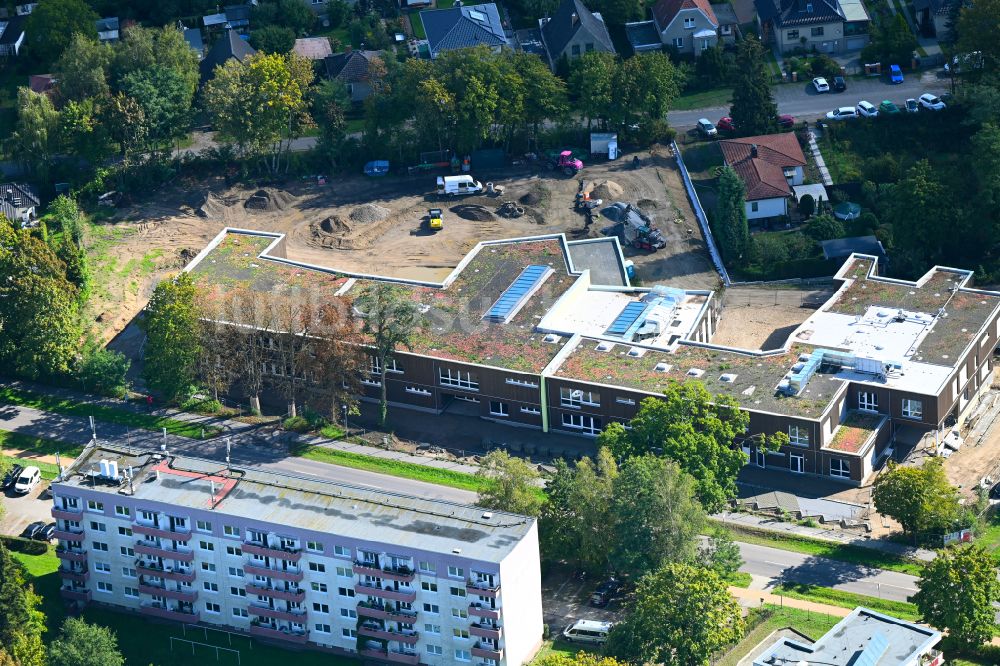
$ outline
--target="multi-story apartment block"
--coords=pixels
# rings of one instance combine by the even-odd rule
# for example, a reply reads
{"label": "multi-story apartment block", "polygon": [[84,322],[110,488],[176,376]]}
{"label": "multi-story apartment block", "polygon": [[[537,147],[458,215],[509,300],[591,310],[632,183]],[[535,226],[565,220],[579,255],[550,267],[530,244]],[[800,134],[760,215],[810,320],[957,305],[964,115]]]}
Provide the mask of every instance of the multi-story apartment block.
{"label": "multi-story apartment block", "polygon": [[[480,243],[441,284],[392,279],[416,303],[426,323],[409,349],[399,350],[388,369],[385,388],[391,404],[435,414],[460,410],[492,421],[591,438],[612,421],[628,424],[643,399],[659,396],[670,382],[701,381],[712,393],[730,396],[750,417],[750,429],[740,443],[753,465],[795,473],[821,475],[856,484],[864,483],[900,433],[911,439],[929,432],[939,435],[964,418],[993,377],[993,355],[1000,333],[1000,293],[969,288],[972,272],[937,266],[915,282],[880,277],[876,257],[854,253],[835,274],[841,288],[774,350],[748,350],[711,344],[723,310],[713,291],[631,287],[617,241],[567,241],[561,234]],[[350,302],[368,282],[389,279],[348,273],[287,259],[284,235],[226,229],[187,268],[199,283],[221,292],[239,285],[288,297],[306,292],[319,302],[340,298]],[[371,372],[363,377],[364,399],[376,399],[381,391],[381,373],[373,357]],[[785,432],[791,442],[774,454],[757,447],[762,435]],[[270,370],[283,373],[280,359]]]}
{"label": "multi-story apartment block", "polygon": [[531,659],[542,642],[542,616],[537,525],[535,519],[479,508],[257,470],[228,469],[219,462],[92,444],[52,487],[63,599],[80,604],[97,603],[170,621],[216,625],[267,640],[354,655],[378,662],[431,665],[469,663],[478,666],[522,665]]}

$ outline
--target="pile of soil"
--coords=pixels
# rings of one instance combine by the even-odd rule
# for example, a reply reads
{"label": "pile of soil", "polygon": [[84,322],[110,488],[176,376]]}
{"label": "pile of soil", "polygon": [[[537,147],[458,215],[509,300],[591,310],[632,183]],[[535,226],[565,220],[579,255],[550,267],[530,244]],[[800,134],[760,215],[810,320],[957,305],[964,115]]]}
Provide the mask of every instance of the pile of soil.
{"label": "pile of soil", "polygon": [[211,219],[222,215],[226,206],[225,203],[211,192],[207,192],[194,207],[197,215],[201,217]]}
{"label": "pile of soil", "polygon": [[619,200],[623,196],[624,190],[622,186],[616,182],[611,180],[605,180],[600,182],[592,184],[590,191],[591,198],[601,199],[606,202],[613,202]]}
{"label": "pile of soil", "polygon": [[657,201],[650,199],[641,199],[636,203],[641,209],[646,210],[657,209],[661,207],[661,204]]}
{"label": "pile of soil", "polygon": [[352,221],[366,224],[383,221],[387,219],[391,212],[389,209],[373,204],[364,204],[353,209],[349,216]]}
{"label": "pile of soil", "polygon": [[244,206],[248,211],[271,212],[283,211],[291,207],[295,201],[295,197],[285,191],[273,188],[265,188],[257,191],[246,200]]}
{"label": "pile of soil", "polygon": [[321,230],[329,234],[339,234],[351,232],[351,228],[348,223],[338,216],[331,216],[324,219],[320,224]]}
{"label": "pile of soil", "polygon": [[541,200],[540,196],[536,191],[532,191],[519,198],[519,203],[526,205],[537,205]]}
{"label": "pile of soil", "polygon": [[486,222],[493,221],[497,219],[495,215],[484,207],[479,205],[462,204],[452,207],[450,210],[461,218],[472,221]]}

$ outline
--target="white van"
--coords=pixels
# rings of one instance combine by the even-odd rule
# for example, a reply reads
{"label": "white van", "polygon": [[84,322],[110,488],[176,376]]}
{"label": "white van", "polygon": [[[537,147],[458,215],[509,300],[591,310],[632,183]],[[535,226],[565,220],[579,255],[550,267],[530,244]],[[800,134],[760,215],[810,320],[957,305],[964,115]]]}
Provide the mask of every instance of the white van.
{"label": "white van", "polygon": [[452,196],[483,193],[484,189],[482,183],[474,179],[469,175],[437,177],[437,194],[443,196]]}
{"label": "white van", "polygon": [[18,494],[28,494],[37,486],[41,479],[39,467],[33,466],[27,466],[21,473],[14,487],[14,491]]}
{"label": "white van", "polygon": [[614,623],[592,620],[579,620],[565,627],[563,635],[566,641],[573,642],[588,643],[600,645],[605,643],[612,627]]}

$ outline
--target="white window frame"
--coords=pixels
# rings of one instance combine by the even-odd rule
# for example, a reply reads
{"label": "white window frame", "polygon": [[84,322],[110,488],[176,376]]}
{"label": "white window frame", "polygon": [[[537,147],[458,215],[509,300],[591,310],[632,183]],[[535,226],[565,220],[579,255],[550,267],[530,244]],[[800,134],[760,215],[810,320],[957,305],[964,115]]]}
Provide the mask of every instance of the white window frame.
{"label": "white window frame", "polygon": [[878,394],[873,391],[859,391],[857,400],[858,404],[857,410],[871,412],[878,412]]}
{"label": "white window frame", "polygon": [[841,478],[850,478],[851,474],[850,467],[850,460],[845,458],[835,457],[830,457],[830,476]]}
{"label": "white window frame", "polygon": [[530,406],[520,406],[520,412],[526,414],[531,414],[536,415],[541,414],[540,407],[532,405]]}
{"label": "white window frame", "polygon": [[796,452],[789,452],[789,470],[794,473],[801,474],[805,472],[805,458],[804,454]]}
{"label": "white window frame", "polygon": [[901,413],[904,418],[909,418],[919,420],[923,418],[922,400],[903,398],[901,405]]}
{"label": "white window frame", "polygon": [[560,387],[560,402],[561,406],[578,409],[584,406],[595,407],[600,407],[600,393],[593,391],[584,391],[581,389],[574,389],[567,387]]}
{"label": "white window frame", "polygon": [[684,29],[694,29],[696,26],[695,18],[691,17],[684,17]]}
{"label": "white window frame", "polygon": [[405,386],[404,391],[407,393],[424,396],[428,396],[432,395],[432,391],[428,389],[420,387],[414,386]]}
{"label": "white window frame", "polygon": [[562,424],[565,428],[569,428],[582,431],[585,434],[595,436],[599,434],[601,430],[601,423],[600,419],[592,416],[582,414],[562,413]]}
{"label": "white window frame", "polygon": [[683,48],[683,42],[684,42],[683,38],[677,37],[673,39],[672,45],[676,48],[680,49]]}
{"label": "white window frame", "polygon": [[794,446],[807,447],[810,445],[810,428],[807,426],[792,424],[788,426],[789,443]]}
{"label": "white window frame", "polygon": [[509,385],[521,386],[525,387],[534,388],[538,388],[539,384],[534,381],[509,377],[505,379],[505,383]]}
{"label": "white window frame", "polygon": [[471,372],[462,370],[444,367],[439,367],[439,383],[444,386],[448,386],[457,387],[472,391],[478,391],[480,385],[478,379],[473,380]]}
{"label": "white window frame", "polygon": [[[510,413],[509,403],[497,400],[490,400],[490,415],[497,416],[508,417]],[[494,411],[494,406],[497,406],[498,411]]]}

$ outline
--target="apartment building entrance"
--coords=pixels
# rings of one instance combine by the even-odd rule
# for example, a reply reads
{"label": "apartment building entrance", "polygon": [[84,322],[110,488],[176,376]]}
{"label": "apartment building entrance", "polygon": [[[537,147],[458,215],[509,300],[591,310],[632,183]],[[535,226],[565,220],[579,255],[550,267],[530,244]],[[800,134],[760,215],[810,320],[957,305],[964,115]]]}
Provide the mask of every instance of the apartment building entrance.
{"label": "apartment building entrance", "polygon": [[473,416],[477,417],[481,415],[480,400],[481,399],[461,394],[456,394],[441,392],[442,408],[442,412],[455,415]]}

